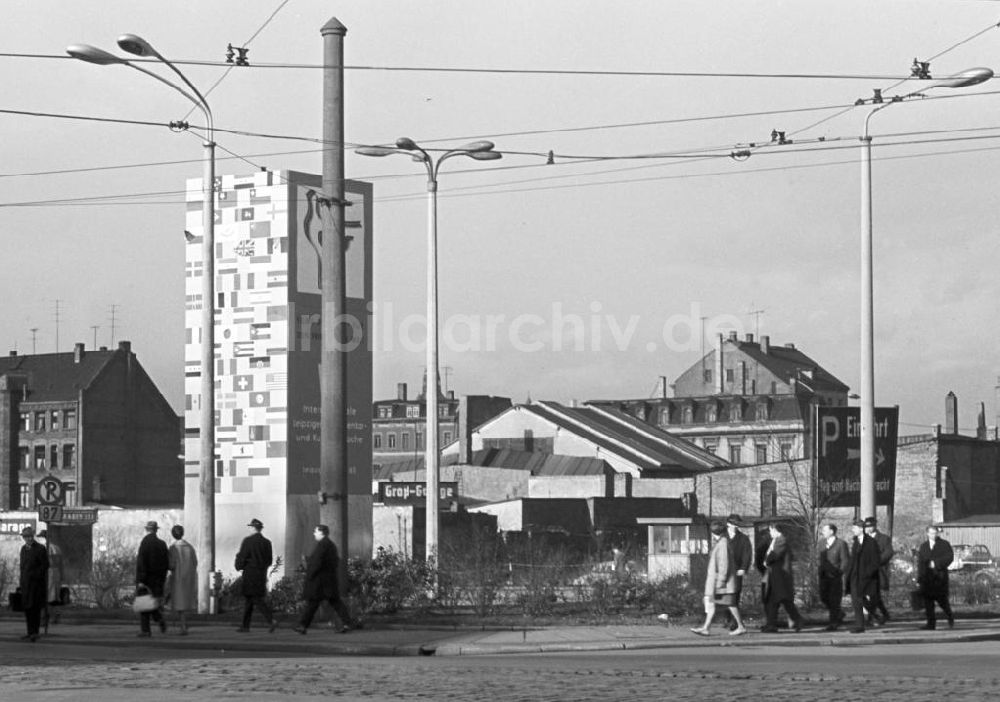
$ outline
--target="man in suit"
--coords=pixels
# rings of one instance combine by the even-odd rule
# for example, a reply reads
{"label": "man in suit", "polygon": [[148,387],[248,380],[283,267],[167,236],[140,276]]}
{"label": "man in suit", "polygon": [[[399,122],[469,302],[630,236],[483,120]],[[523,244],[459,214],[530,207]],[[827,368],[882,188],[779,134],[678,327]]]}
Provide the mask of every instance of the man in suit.
{"label": "man in suit", "polygon": [[869,625],[873,621],[881,626],[891,618],[886,607],[883,594],[888,592],[890,584],[890,566],[894,551],[891,537],[887,534],[880,532],[877,527],[877,521],[874,517],[870,517],[865,520],[865,531],[876,543],[879,549],[880,566],[879,571],[879,586],[876,591],[869,613]]}
{"label": "man in suit", "polygon": [[781,530],[781,525],[775,521],[768,526],[771,540],[763,559],[765,568],[764,583],[764,603],[766,622],[761,631],[769,633],[777,633],[777,618],[779,606],[784,606],[791,627],[798,633],[802,627],[802,619],[794,603],[794,586],[792,568],[792,554],[786,538]]}
{"label": "man in suit", "polygon": [[320,604],[325,601],[329,602],[340,619],[342,625],[339,631],[343,633],[357,626],[340,596],[338,575],[339,563],[339,554],[335,544],[329,538],[329,528],[321,523],[315,527],[313,534],[316,544],[307,559],[305,577],[303,585],[303,598],[307,603],[299,624],[294,630],[300,634],[305,634]]}
{"label": "man in suit", "polygon": [[39,637],[41,613],[47,602],[47,578],[49,566],[46,548],[36,541],[33,527],[25,527],[21,532],[24,543],[20,551],[20,577],[19,584],[27,631],[21,640],[35,642]]}
{"label": "man in suit", "polygon": [[851,547],[851,558],[846,580],[847,590],[851,596],[855,620],[851,633],[863,633],[865,629],[865,609],[871,610],[873,597],[877,597],[879,572],[879,551],[874,539],[864,533],[865,522],[857,519],[852,526],[854,537]]}
{"label": "man in suit", "polygon": [[917,553],[917,582],[924,599],[926,622],[922,629],[932,630],[936,628],[935,603],[939,605],[946,615],[949,628],[954,628],[954,617],[949,602],[949,580],[948,567],[954,559],[953,551],[949,542],[941,538],[938,527],[931,525],[926,530],[927,540],[919,546]]}
{"label": "man in suit", "polygon": [[244,608],[242,622],[237,631],[243,633],[249,632],[252,615],[255,605],[259,608],[269,625],[269,633],[273,633],[277,626],[277,622],[266,600],[268,571],[273,562],[271,542],[261,534],[264,524],[254,517],[247,526],[255,532],[245,538],[235,559],[235,570],[242,571],[241,588],[244,599]]}
{"label": "man in suit", "polygon": [[826,628],[827,631],[835,631],[845,618],[841,605],[844,592],[843,583],[844,573],[848,571],[850,564],[850,553],[846,543],[837,536],[837,527],[832,524],[826,524],[820,527],[821,535],[818,551],[819,575],[819,598],[829,611],[829,624]]}
{"label": "man in suit", "polygon": [[[727,519],[726,526],[736,578],[735,607],[739,607],[744,578],[752,563],[754,554],[750,539],[738,529],[742,524],[742,518],[737,514],[730,514]],[[739,626],[727,609],[727,615],[730,630],[736,630]]]}
{"label": "man in suit", "polygon": [[[169,567],[169,558],[167,544],[157,537],[158,525],[156,521],[148,521],[145,526],[146,534],[140,543],[137,556],[136,575],[137,587],[144,586],[152,596],[162,601],[164,595],[165,583]],[[161,633],[166,633],[166,623],[162,616],[161,610],[158,606],[154,611],[140,612],[140,638],[147,638],[151,636],[151,620],[158,622]]]}

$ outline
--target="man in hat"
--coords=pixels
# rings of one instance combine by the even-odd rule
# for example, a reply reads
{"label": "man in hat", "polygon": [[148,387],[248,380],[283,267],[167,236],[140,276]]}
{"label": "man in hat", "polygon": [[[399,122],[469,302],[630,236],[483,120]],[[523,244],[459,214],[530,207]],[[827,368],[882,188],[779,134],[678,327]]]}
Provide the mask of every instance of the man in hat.
{"label": "man in hat", "polygon": [[254,532],[243,540],[235,561],[235,569],[242,572],[242,593],[244,597],[244,608],[242,624],[237,630],[244,633],[249,632],[252,614],[255,605],[259,608],[269,625],[269,632],[273,632],[277,627],[277,623],[266,601],[268,571],[273,562],[271,542],[261,533],[264,526],[260,520],[253,518],[247,526]]}
{"label": "man in hat", "polygon": [[[735,606],[739,607],[744,578],[753,561],[753,548],[749,538],[738,529],[743,523],[740,516],[734,513],[729,515],[726,522],[727,535],[729,540],[729,552],[731,556],[736,577]],[[727,608],[727,615],[730,630],[735,630],[740,626]]]}
{"label": "man in hat", "polygon": [[[169,560],[167,544],[157,537],[158,525],[157,521],[148,521],[145,526],[146,534],[140,543],[137,556],[136,575],[137,589],[143,587],[148,590],[149,594],[161,601],[164,595],[165,584],[169,568]],[[151,620],[158,623],[161,633],[166,633],[167,628],[160,607],[150,611],[140,612],[140,638],[147,638],[151,636]]]}
{"label": "man in hat", "polygon": [[880,532],[877,527],[877,521],[875,517],[869,517],[865,519],[865,533],[874,540],[879,549],[880,566],[879,573],[879,586],[876,590],[872,605],[869,611],[869,624],[873,620],[881,626],[891,618],[884,603],[883,592],[888,592],[890,584],[890,566],[894,551],[891,537],[887,534]]}
{"label": "man in hat", "polygon": [[27,633],[20,639],[33,642],[38,640],[40,627],[41,613],[46,603],[47,579],[49,564],[45,547],[35,541],[34,529],[30,526],[22,529],[21,533],[24,543],[20,551],[20,579],[19,584],[24,611]]}
{"label": "man in hat", "polygon": [[949,542],[940,537],[940,529],[932,524],[926,528],[927,540],[920,545],[917,552],[917,583],[924,600],[926,623],[921,629],[934,630],[936,625],[935,603],[941,607],[947,617],[949,629],[954,627],[954,616],[949,603],[949,580],[948,567],[954,559],[953,550]]}
{"label": "man in hat", "polygon": [[302,597],[307,603],[300,620],[294,631],[300,634],[305,634],[319,606],[325,601],[330,604],[341,621],[340,633],[345,633],[359,624],[352,618],[346,605],[340,597],[339,590],[339,553],[335,545],[329,537],[328,525],[320,524],[314,528],[313,537],[316,543],[306,562]]}
{"label": "man in hat", "polygon": [[865,522],[857,519],[852,526],[854,537],[852,541],[850,565],[846,576],[847,590],[851,596],[855,619],[855,623],[850,633],[863,633],[865,629],[865,608],[871,609],[873,597],[877,596],[879,572],[879,557],[878,546],[872,538],[864,533]]}
{"label": "man in hat", "polygon": [[820,526],[821,538],[818,549],[819,579],[819,598],[829,611],[829,623],[825,630],[834,632],[845,618],[841,605],[844,592],[843,581],[845,572],[849,571],[850,561],[850,552],[846,543],[837,536],[837,526],[828,523]]}

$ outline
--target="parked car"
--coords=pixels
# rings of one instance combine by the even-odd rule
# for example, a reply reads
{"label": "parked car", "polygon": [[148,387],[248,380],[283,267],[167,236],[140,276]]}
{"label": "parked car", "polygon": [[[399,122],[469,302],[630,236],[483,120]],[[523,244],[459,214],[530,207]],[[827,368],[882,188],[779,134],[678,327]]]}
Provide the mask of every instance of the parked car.
{"label": "parked car", "polygon": [[973,545],[959,544],[961,545],[953,545],[954,557],[953,563],[949,566],[949,570],[958,571],[958,570],[971,571],[975,571],[994,566],[994,560],[987,546],[981,544]]}

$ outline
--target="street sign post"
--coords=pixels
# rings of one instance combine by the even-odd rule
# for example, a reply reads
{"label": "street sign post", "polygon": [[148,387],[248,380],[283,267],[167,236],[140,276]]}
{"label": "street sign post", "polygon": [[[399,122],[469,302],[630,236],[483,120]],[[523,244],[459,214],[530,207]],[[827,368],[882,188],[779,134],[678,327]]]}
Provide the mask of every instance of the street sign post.
{"label": "street sign post", "polygon": [[[819,406],[816,413],[815,440],[816,473],[817,477],[813,501],[817,507],[854,507],[860,505],[860,407],[833,407]],[[894,497],[898,420],[898,407],[875,408],[875,458],[876,504],[892,506]]]}
{"label": "street sign post", "polygon": [[34,491],[37,505],[65,505],[65,484],[56,477],[49,475],[35,484]]}
{"label": "street sign post", "polygon": [[52,505],[42,504],[38,506],[38,520],[41,522],[51,523],[61,521],[63,517],[63,507],[60,505]]}

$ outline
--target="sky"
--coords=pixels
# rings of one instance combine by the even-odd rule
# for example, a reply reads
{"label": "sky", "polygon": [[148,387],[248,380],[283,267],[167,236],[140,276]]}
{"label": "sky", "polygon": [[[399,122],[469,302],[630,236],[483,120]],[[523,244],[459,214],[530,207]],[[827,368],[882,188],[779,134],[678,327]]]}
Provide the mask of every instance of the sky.
{"label": "sky", "polygon": [[[335,16],[349,29],[345,39],[346,174],[374,184],[375,399],[394,395],[397,381],[420,387],[424,361],[421,322],[425,303],[425,173],[405,158],[365,159],[349,149],[409,137],[434,150],[489,138],[505,156],[494,163],[453,157],[441,168],[439,212],[441,357],[449,390],[560,401],[649,397],[695,362],[716,331],[770,335],[771,344],[792,343],[853,388],[859,385],[861,135],[868,106],[849,108],[858,98],[916,92],[932,83],[906,79],[913,59],[930,60],[934,79],[975,66],[1000,68],[1000,3],[986,0],[762,1],[436,0],[432,3],[292,0],[152,2],[9,0],[0,34],[0,231],[8,263],[1,279],[0,343],[19,353],[69,351],[74,342],[109,346],[125,338],[175,409],[183,407],[184,180],[201,174],[201,136],[161,126],[174,119],[203,124],[183,97],[136,71],[61,58],[67,44],[88,43],[112,51],[119,33],[135,32],[177,63],[185,73],[209,98],[218,131],[219,173],[245,174],[261,168],[321,171],[322,25]],[[987,424],[997,424],[995,389],[999,363],[996,199],[1000,88],[997,80],[960,91],[941,88],[872,117],[875,266],[876,404],[901,406],[901,434],[921,433],[942,420],[946,392],[959,396],[960,427],[973,432],[980,400],[986,403]],[[229,70],[223,64],[227,44],[249,47],[250,67]],[[88,121],[20,112],[103,118]],[[785,132],[786,144],[772,143],[772,131]]]}

